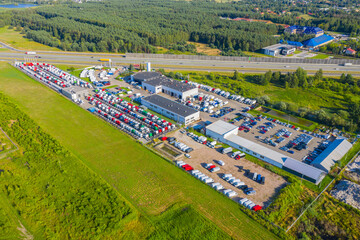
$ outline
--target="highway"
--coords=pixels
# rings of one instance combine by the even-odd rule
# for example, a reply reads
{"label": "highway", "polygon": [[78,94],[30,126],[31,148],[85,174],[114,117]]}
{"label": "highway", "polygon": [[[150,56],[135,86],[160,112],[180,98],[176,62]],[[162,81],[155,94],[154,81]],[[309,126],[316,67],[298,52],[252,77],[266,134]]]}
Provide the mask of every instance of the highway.
{"label": "highway", "polygon": [[6,47],[12,50],[7,52],[0,52],[0,60],[8,61],[12,61],[16,60],[21,61],[32,61],[45,62],[55,64],[90,65],[96,65],[100,64],[99,58],[110,58],[113,65],[129,64],[132,63],[137,64],[149,61],[151,62],[152,67],[179,70],[206,71],[212,71],[225,72],[237,70],[244,73],[262,73],[269,70],[276,71],[287,72],[296,70],[299,66],[308,71],[309,74],[313,74],[320,68],[324,70],[325,75],[339,76],[343,73],[350,73],[355,76],[360,76],[360,66],[356,65],[350,66],[341,66],[334,64],[330,64],[280,63],[276,62],[266,63],[243,61],[231,61],[209,60],[176,59],[148,58],[133,58],[127,57],[123,54],[110,54],[88,53],[53,52],[37,51],[36,59],[34,55],[29,55],[25,54],[25,51],[18,50],[6,45]]}

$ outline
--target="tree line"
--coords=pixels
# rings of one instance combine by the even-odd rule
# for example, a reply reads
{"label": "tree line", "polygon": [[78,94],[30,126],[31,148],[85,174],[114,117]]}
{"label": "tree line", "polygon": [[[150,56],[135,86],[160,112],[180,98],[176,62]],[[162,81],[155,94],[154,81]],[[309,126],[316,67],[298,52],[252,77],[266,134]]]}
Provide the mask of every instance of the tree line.
{"label": "tree line", "polygon": [[137,52],[156,53],[158,46],[168,48],[176,48],[182,51],[189,51],[186,47],[175,46],[180,42],[191,41],[208,44],[231,54],[239,54],[243,51],[254,51],[278,41],[273,35],[278,34],[280,26],[262,23],[238,22],[220,19],[220,15],[226,12],[235,10],[246,11],[247,5],[240,6],[232,4],[223,4],[214,2],[196,1],[185,2],[179,1],[164,1],[160,0],[144,1],[137,0],[133,1],[125,0],[124,1],[90,2],[81,4],[69,3],[60,4],[56,6],[42,6],[35,9],[15,10],[11,11],[10,22],[12,26],[23,28],[27,37],[41,43],[68,51],[115,52]]}

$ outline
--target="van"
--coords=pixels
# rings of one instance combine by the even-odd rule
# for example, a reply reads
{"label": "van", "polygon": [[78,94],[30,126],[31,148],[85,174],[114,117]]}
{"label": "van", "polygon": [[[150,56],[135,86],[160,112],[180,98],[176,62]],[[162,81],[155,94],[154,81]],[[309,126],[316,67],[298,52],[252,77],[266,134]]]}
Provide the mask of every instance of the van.
{"label": "van", "polygon": [[252,178],[255,182],[257,180],[257,176],[258,174],[257,173],[253,173],[253,178]]}
{"label": "van", "polygon": [[233,153],[232,153],[231,157],[234,158],[239,154],[242,152],[238,151]]}

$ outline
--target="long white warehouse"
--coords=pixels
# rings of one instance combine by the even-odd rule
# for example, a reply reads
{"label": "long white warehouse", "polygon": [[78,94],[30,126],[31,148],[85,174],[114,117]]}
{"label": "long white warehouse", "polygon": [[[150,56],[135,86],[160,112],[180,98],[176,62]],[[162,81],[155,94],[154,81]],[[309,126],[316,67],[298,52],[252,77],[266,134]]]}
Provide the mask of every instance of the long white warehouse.
{"label": "long white warehouse", "polygon": [[232,147],[237,149],[275,166],[286,170],[305,179],[317,184],[325,177],[326,173],[319,169],[314,167],[291,158],[285,155],[268,148],[255,142],[249,140],[242,137],[238,136],[238,127],[234,125],[221,120],[219,120],[211,124],[206,127],[206,135],[212,138],[227,144]]}

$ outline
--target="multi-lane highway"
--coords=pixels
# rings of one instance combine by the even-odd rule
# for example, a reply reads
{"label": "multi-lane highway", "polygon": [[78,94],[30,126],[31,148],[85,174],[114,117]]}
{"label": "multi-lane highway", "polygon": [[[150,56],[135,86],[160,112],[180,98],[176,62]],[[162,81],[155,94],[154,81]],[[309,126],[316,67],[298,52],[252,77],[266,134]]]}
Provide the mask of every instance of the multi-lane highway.
{"label": "multi-lane highway", "polygon": [[309,72],[309,74],[315,73],[320,67],[327,75],[338,76],[344,73],[350,73],[356,76],[360,76],[360,65],[347,66],[343,66],[332,64],[286,63],[273,62],[269,63],[242,61],[231,61],[209,60],[177,59],[148,58],[131,57],[121,54],[105,54],[83,53],[53,52],[37,52],[36,56],[32,55],[27,55],[24,51],[16,50],[15,52],[14,48],[7,46],[13,51],[0,52],[0,60],[13,61],[13,60],[46,62],[54,64],[73,64],[96,65],[100,63],[98,59],[105,58],[110,58],[113,65],[136,63],[143,63],[150,61],[153,67],[172,69],[192,70],[196,71],[200,70],[205,71],[233,71],[236,69],[241,72],[246,72],[261,73],[269,70],[286,72],[295,70],[299,67],[301,67]]}

